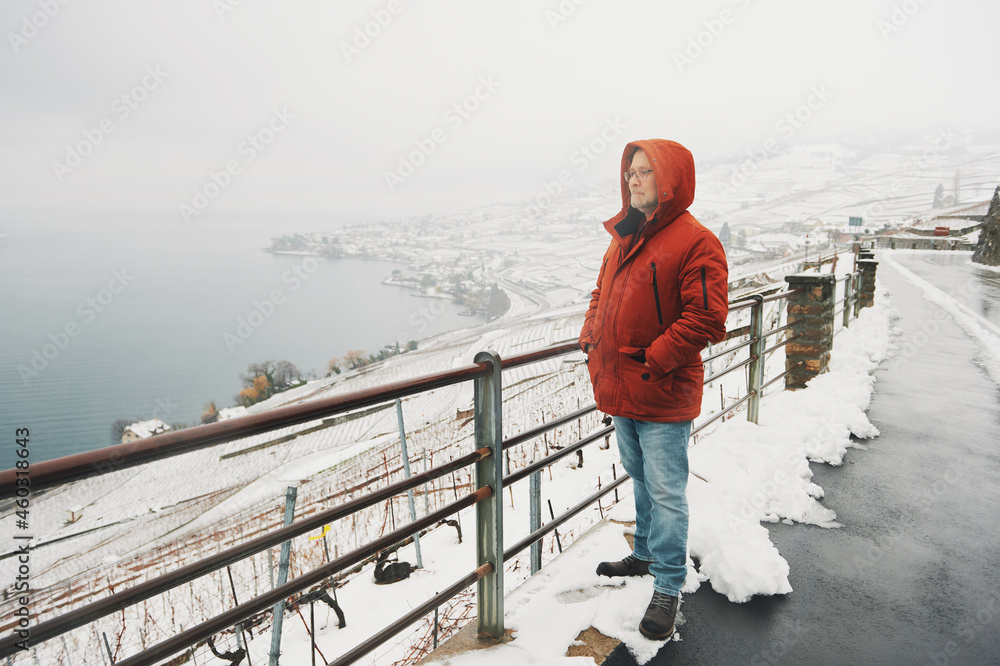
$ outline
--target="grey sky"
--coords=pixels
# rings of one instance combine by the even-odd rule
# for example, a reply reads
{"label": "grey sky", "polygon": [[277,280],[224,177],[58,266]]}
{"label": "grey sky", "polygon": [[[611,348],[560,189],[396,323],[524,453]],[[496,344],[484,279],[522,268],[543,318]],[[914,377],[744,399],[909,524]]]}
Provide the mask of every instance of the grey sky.
{"label": "grey sky", "polygon": [[[1000,4],[989,0],[838,1],[720,0],[712,2],[507,1],[502,3],[393,1],[334,3],[314,1],[208,0],[172,2],[9,0],[0,5],[4,42],[0,49],[0,211],[27,208],[145,210],[178,216],[181,203],[197,208],[195,190],[217,194],[191,222],[217,214],[261,214],[367,218],[453,211],[501,200],[528,199],[568,168],[580,183],[612,178],[626,140],[656,136],[682,141],[701,162],[754,149],[770,136],[791,143],[888,136],[895,128],[916,134],[947,126],[982,137],[999,131],[995,74],[1000,68],[995,32],[1000,22]],[[421,146],[429,153],[410,174],[399,164]],[[602,145],[601,133],[612,140],[606,152],[589,156],[577,151],[585,144]],[[73,168],[67,149],[98,140]],[[357,29],[374,33],[377,17],[387,24],[356,46]],[[782,120],[799,110],[799,121]]]}

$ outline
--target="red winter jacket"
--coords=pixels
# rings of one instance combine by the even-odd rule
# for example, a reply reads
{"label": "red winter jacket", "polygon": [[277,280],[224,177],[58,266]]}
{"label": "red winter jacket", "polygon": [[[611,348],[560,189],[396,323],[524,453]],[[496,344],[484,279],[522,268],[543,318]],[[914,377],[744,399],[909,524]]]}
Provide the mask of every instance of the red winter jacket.
{"label": "red winter jacket", "polygon": [[694,199],[695,175],[692,155],[682,145],[661,139],[628,143],[622,157],[622,172],[629,168],[633,154],[641,148],[649,157],[660,200],[652,220],[645,222],[645,215],[630,206],[629,183],[622,181],[623,210],[603,225],[613,237],[605,256],[580,336],[580,346],[594,345],[589,354],[588,363],[598,409],[609,414],[648,421],[673,422],[692,420],[700,414],[703,389],[703,369],[700,352],[710,342],[721,342],[726,332],[725,323],[728,310],[727,261],[719,239],[686,211]]}

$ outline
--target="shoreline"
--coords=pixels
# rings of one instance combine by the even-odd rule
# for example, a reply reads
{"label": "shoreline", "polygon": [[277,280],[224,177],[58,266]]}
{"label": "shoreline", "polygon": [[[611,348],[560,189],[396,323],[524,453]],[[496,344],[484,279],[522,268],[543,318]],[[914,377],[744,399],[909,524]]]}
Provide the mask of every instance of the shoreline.
{"label": "shoreline", "polygon": [[[473,268],[466,272],[466,276],[472,275],[472,279],[460,279],[461,272],[443,275],[449,268],[447,262],[435,262],[429,265],[416,266],[405,257],[390,253],[372,254],[365,249],[361,252],[349,252],[334,254],[313,250],[277,249],[264,247],[263,251],[272,255],[309,256],[321,257],[325,260],[348,259],[357,259],[369,261],[381,261],[406,265],[409,270],[415,272],[424,271],[424,275],[432,277],[434,284],[426,286],[419,284],[413,279],[396,279],[394,272],[382,280],[380,284],[410,289],[413,297],[448,300],[459,305],[466,305],[465,298],[474,297],[476,287],[481,295],[494,286],[505,295],[507,304],[500,312],[490,313],[489,306],[472,307],[458,313],[463,316],[472,316],[481,315],[489,318],[486,323],[502,318],[510,311],[512,299],[511,290],[501,285],[499,280],[483,279],[482,275],[485,271],[486,261],[481,262],[481,269]],[[437,285],[450,280],[455,286],[453,291],[439,289]],[[528,289],[534,295],[544,299],[544,295]],[[430,293],[428,289],[434,289],[434,293]],[[446,278],[439,282],[438,277]]]}

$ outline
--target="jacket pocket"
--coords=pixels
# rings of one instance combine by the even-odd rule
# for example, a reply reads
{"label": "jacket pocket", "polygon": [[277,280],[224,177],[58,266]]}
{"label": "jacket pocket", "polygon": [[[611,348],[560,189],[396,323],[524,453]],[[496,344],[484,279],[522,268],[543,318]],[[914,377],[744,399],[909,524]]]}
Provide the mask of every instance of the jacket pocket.
{"label": "jacket pocket", "polygon": [[[658,325],[663,326],[663,317],[659,294],[655,262],[651,262],[651,279],[653,290],[653,294],[657,316]],[[704,285],[704,268],[702,272],[703,283]]]}
{"label": "jacket pocket", "polygon": [[621,347],[618,351],[638,363],[644,365],[646,361],[646,349],[639,347]]}
{"label": "jacket pocket", "polygon": [[626,412],[652,418],[668,415],[673,404],[676,400],[672,393],[674,373],[663,375],[655,375],[652,370],[643,364],[645,349],[634,347],[621,347],[618,352],[624,356],[619,367],[619,378],[624,390],[624,402],[621,406]]}

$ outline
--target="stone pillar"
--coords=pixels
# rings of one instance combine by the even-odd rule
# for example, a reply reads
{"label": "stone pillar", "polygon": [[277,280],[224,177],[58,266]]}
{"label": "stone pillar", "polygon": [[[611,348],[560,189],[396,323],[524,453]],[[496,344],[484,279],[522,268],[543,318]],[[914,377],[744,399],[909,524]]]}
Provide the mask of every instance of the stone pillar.
{"label": "stone pillar", "polygon": [[[803,289],[802,293],[789,296],[787,303],[787,321],[793,326],[789,330],[789,337],[802,336],[785,346],[786,356],[786,371],[790,370],[785,379],[785,389],[803,388],[810,379],[826,371],[829,364],[833,340],[836,277],[830,274],[803,273],[785,276],[785,280],[791,290]],[[794,368],[801,361],[803,365]]]}
{"label": "stone pillar", "polygon": [[859,260],[874,259],[874,252],[872,251],[861,250],[858,255]]}
{"label": "stone pillar", "polygon": [[873,259],[860,259],[857,263],[858,269],[860,273],[860,282],[859,299],[861,307],[870,307],[874,304],[875,283],[875,279],[878,262]]}

